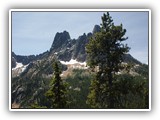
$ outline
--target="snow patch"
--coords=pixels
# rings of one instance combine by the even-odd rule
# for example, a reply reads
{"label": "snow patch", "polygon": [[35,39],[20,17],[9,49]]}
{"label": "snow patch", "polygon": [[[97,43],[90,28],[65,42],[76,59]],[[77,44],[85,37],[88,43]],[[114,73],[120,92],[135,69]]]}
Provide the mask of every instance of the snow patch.
{"label": "snow patch", "polygon": [[21,73],[22,72],[26,69],[29,64],[25,65],[24,65],[21,63],[16,62],[16,67],[14,68],[12,68],[12,70],[21,69]]}
{"label": "snow patch", "polygon": [[11,69],[14,70],[23,66],[23,64],[21,63],[16,62],[16,67],[14,68]]}
{"label": "snow patch", "polygon": [[29,64],[22,66],[22,72],[27,68]]}
{"label": "snow patch", "polygon": [[72,59],[69,61],[60,61],[62,65],[63,64],[69,66],[74,69],[88,69],[88,67],[86,63],[87,62],[79,62],[76,60]]}
{"label": "snow patch", "polygon": [[66,65],[75,64],[85,65],[86,67],[86,62],[79,62],[73,59],[69,60],[71,61],[60,61],[61,63]]}
{"label": "snow patch", "polygon": [[57,55],[59,53],[56,52],[53,54]]}

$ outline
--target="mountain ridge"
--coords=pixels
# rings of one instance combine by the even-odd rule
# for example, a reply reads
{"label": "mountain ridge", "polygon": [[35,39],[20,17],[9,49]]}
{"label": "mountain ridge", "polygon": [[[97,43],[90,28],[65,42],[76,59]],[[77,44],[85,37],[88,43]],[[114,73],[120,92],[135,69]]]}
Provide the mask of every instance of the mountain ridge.
{"label": "mountain ridge", "polygon": [[[16,55],[13,51],[12,54],[12,68],[16,67],[15,66],[15,63],[18,62],[23,63],[21,64],[25,65],[36,60],[39,60],[49,56],[55,56],[58,60],[65,61],[69,61],[72,59],[76,60],[80,62],[85,62],[86,60],[87,54],[86,56],[85,47],[88,42],[89,42],[89,38],[95,34],[95,33],[100,31],[100,27],[99,25],[95,25],[92,31],[92,33],[90,32],[86,34],[87,33],[85,33],[81,35],[76,39],[71,39],[69,32],[68,33],[65,29],[63,32],[58,32],[56,33],[53,41],[49,51],[46,51],[38,55],[30,55],[26,56],[20,55]],[[127,53],[124,57],[124,60],[128,62],[129,61],[133,61],[137,63],[137,64],[141,64],[141,62],[136,59],[129,54],[127,56]],[[129,59],[131,60],[128,60]]]}

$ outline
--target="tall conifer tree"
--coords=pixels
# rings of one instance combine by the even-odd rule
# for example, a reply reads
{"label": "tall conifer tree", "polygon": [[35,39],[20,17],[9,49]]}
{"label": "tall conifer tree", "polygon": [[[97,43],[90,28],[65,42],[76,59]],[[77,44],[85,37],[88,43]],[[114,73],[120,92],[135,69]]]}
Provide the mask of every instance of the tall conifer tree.
{"label": "tall conifer tree", "polygon": [[55,62],[53,66],[54,70],[54,74],[53,78],[50,83],[50,89],[45,93],[47,94],[45,94],[49,101],[51,105],[51,108],[65,108],[67,103],[66,96],[66,86],[62,80],[60,76],[61,72],[60,70],[57,62]]}
{"label": "tall conifer tree", "polygon": [[89,44],[86,46],[87,56],[87,62],[90,67],[94,68],[98,71],[96,74],[95,80],[92,81],[90,89],[90,93],[88,97],[87,103],[91,105],[92,107],[97,108],[114,108],[114,92],[112,88],[113,84],[114,76],[115,72],[117,72],[122,68],[121,66],[121,62],[122,64],[124,54],[128,52],[129,48],[126,43],[125,46],[122,42],[128,39],[125,37],[126,29],[123,29],[123,28],[122,24],[117,26],[115,26],[112,18],[109,13],[108,11],[105,15],[104,13],[102,17],[101,31],[97,33],[95,33],[93,37],[89,40]]}

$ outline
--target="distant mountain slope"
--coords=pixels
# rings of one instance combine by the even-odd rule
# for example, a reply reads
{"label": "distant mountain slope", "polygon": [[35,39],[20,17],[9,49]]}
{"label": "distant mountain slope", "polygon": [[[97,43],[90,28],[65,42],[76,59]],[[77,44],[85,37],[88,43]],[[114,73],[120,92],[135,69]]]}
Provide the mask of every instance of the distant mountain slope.
{"label": "distant mountain slope", "polygon": [[[50,50],[38,55],[32,55],[26,56],[16,55],[13,51],[12,54],[12,68],[17,68],[15,67],[19,64],[22,64],[23,71],[19,68],[18,71],[12,73],[14,73],[17,77],[16,73],[19,73],[24,71],[25,64],[26,65],[28,65],[26,68],[30,68],[28,67],[32,65],[29,65],[30,64],[37,63],[37,61],[44,61],[42,60],[50,61],[51,58],[57,59],[61,61],[66,61],[75,60],[78,62],[86,62],[86,59],[87,55],[85,51],[85,47],[86,45],[89,41],[90,37],[92,37],[95,33],[100,31],[100,27],[99,25],[95,25],[92,31],[92,33],[85,34],[85,33],[77,38],[78,39],[71,39],[69,33],[70,32],[65,31],[61,32],[57,32],[55,36],[52,44]],[[124,62],[130,63],[141,64],[141,62],[140,62],[134,58],[129,54],[125,54],[124,57]],[[15,71],[15,69],[13,70]]]}

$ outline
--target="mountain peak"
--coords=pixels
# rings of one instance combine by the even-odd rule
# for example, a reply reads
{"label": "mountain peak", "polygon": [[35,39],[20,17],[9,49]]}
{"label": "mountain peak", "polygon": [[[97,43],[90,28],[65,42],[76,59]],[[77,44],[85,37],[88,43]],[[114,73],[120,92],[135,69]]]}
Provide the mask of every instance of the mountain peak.
{"label": "mountain peak", "polygon": [[54,40],[51,47],[51,50],[56,49],[57,49],[67,42],[70,38],[71,40],[69,33],[66,31],[62,31],[64,32],[59,32],[61,33],[57,32],[54,38]]}
{"label": "mountain peak", "polygon": [[92,32],[93,34],[97,32],[100,32],[100,28],[101,29],[99,25],[95,25]]}

